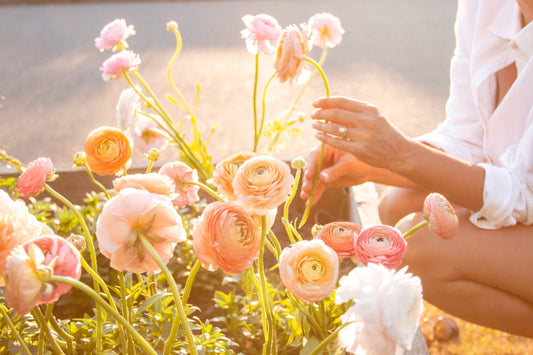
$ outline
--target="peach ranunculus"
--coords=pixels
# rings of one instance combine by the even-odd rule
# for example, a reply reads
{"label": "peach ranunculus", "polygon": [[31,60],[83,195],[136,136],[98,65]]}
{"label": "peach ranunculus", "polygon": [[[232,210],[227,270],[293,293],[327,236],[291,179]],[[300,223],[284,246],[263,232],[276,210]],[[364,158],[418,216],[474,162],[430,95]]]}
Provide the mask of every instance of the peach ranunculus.
{"label": "peach ranunculus", "polygon": [[121,50],[128,47],[126,40],[129,36],[135,35],[134,25],[127,25],[125,19],[116,19],[104,26],[100,33],[100,37],[95,39],[95,45],[101,52],[105,50]]}
{"label": "peach ranunculus", "polygon": [[46,182],[51,181],[56,177],[54,168],[51,160],[45,157],[41,157],[29,163],[27,167],[18,178],[17,185],[17,189],[21,195],[23,197],[27,198],[36,196],[42,191]]}
{"label": "peach ranunculus", "polygon": [[232,183],[235,194],[240,203],[253,212],[262,215],[266,214],[269,210],[277,207],[287,201],[293,186],[294,178],[291,174],[290,167],[284,162],[271,156],[265,155],[259,155],[251,158],[242,164],[238,170]]}
{"label": "peach ranunculus", "polygon": [[365,264],[372,263],[376,263],[381,264],[389,268],[395,268],[401,265],[402,259],[406,249],[407,243],[398,229],[387,225],[371,225],[362,229],[358,237],[354,240],[355,250],[355,254],[359,261]]}
{"label": "peach ranunculus", "polygon": [[341,25],[340,19],[328,13],[320,13],[314,15],[309,19],[308,26],[311,33],[310,37],[313,44],[322,48],[327,48],[325,47],[333,48],[339,44],[342,40],[342,36],[345,32]]}
{"label": "peach ranunculus", "polygon": [[[166,134],[159,124],[152,118],[141,115],[137,115],[136,118],[131,126],[131,134],[134,143],[134,147],[139,151],[146,154],[153,148],[163,151],[167,146],[169,142],[168,136]],[[161,118],[156,120],[160,122]]]}
{"label": "peach ranunculus", "polygon": [[198,175],[197,171],[191,168],[186,164],[179,161],[165,163],[159,170],[158,173],[170,177],[174,184],[176,196],[173,198],[172,202],[180,208],[182,208],[195,202],[199,201],[198,190],[199,192],[199,186],[189,183],[190,182],[198,182]]}
{"label": "peach ranunculus", "polygon": [[96,223],[96,235],[100,251],[105,256],[110,259],[110,266],[119,271],[123,270],[138,273],[160,270],[158,265],[142,244],[140,237],[144,236],[151,244],[164,263],[168,262],[173,253],[176,243],[186,241],[186,233],[183,228],[181,218],[168,198],[161,195],[135,189],[125,189],[105,203]]}
{"label": "peach ranunculus", "polygon": [[442,195],[438,193],[431,193],[426,198],[424,202],[423,209],[424,218],[428,220],[430,229],[432,230],[443,239],[450,239],[456,235],[459,229],[459,222],[454,210],[454,209],[448,200]]}
{"label": "peach ranunculus", "polygon": [[132,144],[131,140],[124,132],[117,128],[104,126],[96,129],[90,132],[86,140],[84,148],[87,158],[87,163],[91,171],[102,176],[115,174],[125,172],[129,166],[132,152]]}
{"label": "peach ranunculus", "polygon": [[12,250],[17,246],[21,245],[29,240],[36,238],[43,234],[48,234],[53,233],[51,229],[43,223],[39,222],[33,215],[29,213],[28,209],[22,200],[13,201],[7,193],[0,189],[0,287],[5,283],[3,278],[7,259]]}
{"label": "peach ranunculus", "polygon": [[102,73],[102,77],[104,81],[109,81],[114,80],[122,76],[123,72],[136,71],[141,63],[139,55],[129,50],[124,50],[112,55],[111,57],[104,61],[100,69]]}
{"label": "peach ranunculus", "polygon": [[370,263],[367,267],[356,267],[347,275],[341,278],[335,295],[337,304],[353,301],[353,305],[340,318],[342,324],[350,323],[339,332],[338,340],[342,348],[352,354],[366,354],[370,355],[393,354],[402,354],[405,350],[410,349],[419,325],[419,321],[423,311],[422,288],[420,279],[406,272],[407,266],[398,271],[388,269],[382,265]]}
{"label": "peach ranunculus", "polygon": [[288,290],[297,298],[305,302],[320,301],[328,297],[333,291],[336,285],[339,271],[339,260],[337,254],[321,240],[317,239],[307,240],[299,241],[289,247],[283,249],[279,261],[279,271],[281,279]]}
{"label": "peach ranunculus", "polygon": [[227,200],[232,201],[236,200],[236,196],[235,196],[232,183],[238,170],[243,163],[256,155],[256,153],[250,152],[244,152],[235,154],[217,163],[213,173],[213,181],[217,189],[217,193]]}
{"label": "peach ranunculus", "polygon": [[225,273],[231,275],[236,274],[249,268],[257,258],[259,254],[260,238],[259,230],[252,218],[243,208],[231,202],[224,202],[218,201],[207,205],[203,212],[199,222],[195,227],[193,233],[193,247],[198,258],[204,268],[211,271],[221,268]]}
{"label": "peach ranunculus", "polygon": [[264,14],[260,14],[255,16],[249,15],[242,16],[242,20],[247,28],[241,31],[241,35],[246,41],[246,46],[249,53],[255,55],[259,53],[268,55],[273,53],[276,49],[275,46],[281,34],[281,28],[276,19],[271,16]]}
{"label": "peach ranunculus", "polygon": [[130,174],[117,178],[113,180],[114,192],[116,194],[127,188],[133,188],[163,195],[171,198],[175,190],[174,183],[170,177],[159,173],[140,173],[138,174]]}
{"label": "peach ranunculus", "polygon": [[352,222],[344,221],[342,222],[332,222],[325,225],[319,230],[315,237],[316,238],[322,240],[337,253],[340,262],[347,257],[353,257],[355,254],[355,249],[354,240],[358,235],[361,230],[361,226],[359,224]]}
{"label": "peach ranunculus", "polygon": [[310,49],[307,37],[306,30],[302,31],[296,25],[292,25],[285,28],[282,33],[278,46],[274,66],[277,77],[281,83],[288,81],[292,83],[294,79],[304,74],[304,57]]}
{"label": "peach ranunculus", "polygon": [[[136,112],[140,107],[140,97],[137,93],[133,88],[123,89],[117,102],[116,109],[116,118],[117,124],[120,129],[124,131],[129,131],[136,117]],[[140,90],[140,87],[137,88]]]}

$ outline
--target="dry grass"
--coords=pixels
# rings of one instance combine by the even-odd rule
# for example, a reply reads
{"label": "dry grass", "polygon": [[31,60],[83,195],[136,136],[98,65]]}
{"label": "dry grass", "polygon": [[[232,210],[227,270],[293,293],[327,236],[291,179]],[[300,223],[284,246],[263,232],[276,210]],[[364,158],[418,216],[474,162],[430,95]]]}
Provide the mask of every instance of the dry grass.
{"label": "dry grass", "polygon": [[442,317],[447,317],[452,318],[456,322],[459,329],[459,336],[457,340],[440,343],[436,341],[430,341],[429,348],[430,355],[497,355],[520,355],[533,354],[533,339],[526,338],[512,335],[463,321],[457,318],[454,318],[435,307],[426,303],[423,317],[421,321],[421,329],[426,337],[433,338],[433,328],[436,322]]}

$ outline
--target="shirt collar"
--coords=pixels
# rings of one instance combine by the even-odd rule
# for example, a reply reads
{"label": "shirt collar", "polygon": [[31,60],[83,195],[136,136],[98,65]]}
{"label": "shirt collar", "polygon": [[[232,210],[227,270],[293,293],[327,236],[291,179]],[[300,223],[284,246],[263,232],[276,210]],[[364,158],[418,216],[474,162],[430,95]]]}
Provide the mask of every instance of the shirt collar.
{"label": "shirt collar", "polygon": [[496,15],[493,21],[489,26],[488,30],[493,34],[504,39],[512,39],[520,30],[522,26],[521,14],[520,9],[516,1],[517,0],[506,0],[500,10]]}

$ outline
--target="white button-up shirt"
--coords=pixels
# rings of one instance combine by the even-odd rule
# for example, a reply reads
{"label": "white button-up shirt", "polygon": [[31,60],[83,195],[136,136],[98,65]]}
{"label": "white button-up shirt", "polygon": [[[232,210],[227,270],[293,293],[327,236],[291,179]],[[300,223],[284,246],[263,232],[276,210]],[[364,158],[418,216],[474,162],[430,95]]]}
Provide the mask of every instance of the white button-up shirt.
{"label": "white button-up shirt", "polygon": [[[521,14],[516,0],[459,0],[457,18],[455,27],[457,42],[451,65],[451,78],[450,95],[446,107],[446,119],[432,132],[418,138],[454,156],[485,168],[483,207],[478,211],[472,211],[470,221],[481,228],[491,229],[518,224],[533,224],[533,22],[522,28]],[[517,78],[499,105],[495,108],[497,90],[496,73],[515,61],[517,68]]]}

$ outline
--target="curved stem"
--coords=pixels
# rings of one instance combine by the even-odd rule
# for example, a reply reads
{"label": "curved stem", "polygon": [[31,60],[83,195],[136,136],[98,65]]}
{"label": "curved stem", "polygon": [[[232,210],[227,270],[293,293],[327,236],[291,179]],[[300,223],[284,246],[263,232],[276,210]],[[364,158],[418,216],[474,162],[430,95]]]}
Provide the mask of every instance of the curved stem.
{"label": "curved stem", "polygon": [[322,354],[323,350],[326,349],[329,344],[336,340],[341,329],[350,323],[347,323],[340,325],[334,332],[329,335],[316,347],[307,355],[317,355]]}
{"label": "curved stem", "polygon": [[201,267],[201,264],[197,259],[190,272],[186,282],[183,294],[182,299],[183,304],[186,305],[192,288],[192,285],[196,276],[198,272]]}
{"label": "curved stem", "polygon": [[198,186],[209,194],[214,198],[219,201],[223,201],[223,198],[218,195],[215,191],[205,184],[202,183],[198,181],[186,181],[183,183],[188,184]]}
{"label": "curved stem", "polygon": [[176,49],[173,56],[169,62],[167,69],[167,75],[169,83],[180,100],[185,108],[184,110],[191,115],[193,114],[184,97],[178,88],[175,84],[172,78],[171,72],[174,64],[181,51],[182,47],[182,38],[180,33],[178,29],[173,31],[176,37]]}
{"label": "curved stem", "polygon": [[35,319],[38,323],[40,327],[41,330],[49,340],[50,344],[54,350],[57,354],[64,354],[63,350],[58,345],[56,340],[52,335],[49,328],[46,320],[39,307],[33,307],[35,308],[31,312]]}
{"label": "curved stem", "polygon": [[[289,197],[287,201],[284,206],[284,212],[283,217],[287,222],[288,224],[289,218],[289,208],[297,192],[301,175],[301,169],[297,169],[294,180],[293,188]],[[292,244],[294,244],[295,240],[293,235],[289,227],[284,223],[287,233],[290,239]]]}
{"label": "curved stem", "polygon": [[258,261],[258,268],[261,293],[262,298],[261,302],[263,302],[266,315],[266,327],[267,331],[265,334],[265,343],[263,349],[263,355],[276,353],[274,336],[275,336],[271,302],[264,268],[264,249],[266,237],[266,217],[264,214],[261,218],[261,237]]}
{"label": "curved stem", "polygon": [[5,310],[3,305],[0,305],[0,311],[3,317],[6,321],[8,323],[8,327],[9,327],[19,343],[21,348],[26,355],[31,355],[31,353],[27,345],[24,341],[12,322],[11,319]]}
{"label": "curved stem", "polygon": [[257,145],[259,140],[257,120],[257,105],[256,101],[257,97],[258,77],[259,65],[259,53],[257,53],[255,57],[255,73],[254,77],[253,96],[253,109],[254,131],[254,141],[253,152],[255,153],[257,149]]}
{"label": "curved stem", "polygon": [[84,166],[92,183],[96,185],[99,189],[103,191],[106,197],[106,199],[110,199],[111,196],[110,195],[105,187],[98,181],[94,178],[94,176],[87,163],[85,163]]}
{"label": "curved stem", "polygon": [[157,353],[150,345],[133,327],[124,317],[117,312],[94,290],[81,282],[76,280],[69,277],[52,275],[49,280],[51,282],[55,282],[68,284],[90,296],[119,322],[121,323],[124,328],[132,335],[139,344],[148,354],[157,355]]}
{"label": "curved stem", "polygon": [[[127,299],[125,292],[126,288],[124,275],[122,271],[118,271],[118,275],[119,273],[120,293],[121,299],[122,313],[128,322],[131,322],[131,315],[128,310],[128,306]],[[123,329],[119,328],[122,344],[123,342],[123,350],[126,354],[130,352],[130,348],[127,344],[133,344],[131,334],[127,332],[127,337],[128,343],[125,342]],[[135,353],[133,345],[131,349]]]}
{"label": "curved stem", "polygon": [[262,112],[261,119],[258,131],[257,132],[257,141],[254,146],[254,152],[256,151],[256,147],[259,140],[261,136],[265,118],[266,106],[266,96],[267,90],[270,84],[275,77],[275,72],[268,80],[263,91],[262,100]]}
{"label": "curved stem", "polygon": [[420,229],[424,227],[429,224],[429,221],[427,220],[423,220],[425,221],[421,221],[421,222],[414,226],[403,234],[403,238],[406,239],[411,235]]}
{"label": "curved stem", "polygon": [[74,350],[73,343],[72,344],[73,337],[63,331],[63,330],[57,323],[52,315],[53,309],[53,304],[47,304],[46,307],[45,317],[45,321],[46,323],[50,322],[52,326],[60,336],[64,339],[67,346],[67,350],[69,354],[74,354]]}

